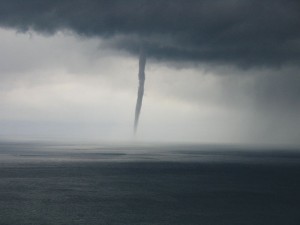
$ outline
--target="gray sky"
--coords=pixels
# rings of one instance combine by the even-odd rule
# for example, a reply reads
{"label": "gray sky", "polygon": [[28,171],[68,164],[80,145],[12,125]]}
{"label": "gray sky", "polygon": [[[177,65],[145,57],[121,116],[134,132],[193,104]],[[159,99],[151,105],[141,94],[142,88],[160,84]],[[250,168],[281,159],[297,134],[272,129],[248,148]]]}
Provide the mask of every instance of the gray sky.
{"label": "gray sky", "polygon": [[125,1],[72,1],[25,1],[3,0],[0,4],[0,125],[0,139],[53,139],[107,141],[114,140],[133,140],[133,130],[134,111],[138,81],[138,48],[142,42],[147,50],[147,55],[145,94],[137,139],[147,141],[168,141],[214,143],[291,144],[300,145],[300,81],[299,68],[300,48],[299,19],[300,4],[296,1],[245,1]]}

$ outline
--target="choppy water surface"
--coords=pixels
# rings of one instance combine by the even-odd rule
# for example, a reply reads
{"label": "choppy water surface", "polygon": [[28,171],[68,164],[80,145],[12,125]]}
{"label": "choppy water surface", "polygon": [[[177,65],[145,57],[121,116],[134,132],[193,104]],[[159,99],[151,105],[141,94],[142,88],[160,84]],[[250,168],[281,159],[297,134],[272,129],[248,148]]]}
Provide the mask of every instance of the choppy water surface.
{"label": "choppy water surface", "polygon": [[25,143],[1,142],[0,147],[0,224],[123,224],[162,224],[239,225],[253,225],[300,224],[300,153],[297,149],[277,148],[257,148],[234,146],[190,145],[140,145],[136,144],[76,145],[67,145],[48,143]]}

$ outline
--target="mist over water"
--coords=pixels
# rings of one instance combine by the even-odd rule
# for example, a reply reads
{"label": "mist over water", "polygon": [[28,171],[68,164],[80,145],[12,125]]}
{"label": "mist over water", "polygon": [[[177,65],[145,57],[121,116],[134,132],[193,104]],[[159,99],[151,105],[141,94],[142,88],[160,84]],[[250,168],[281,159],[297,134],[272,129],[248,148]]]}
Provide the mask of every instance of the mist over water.
{"label": "mist over water", "polygon": [[210,145],[124,144],[85,145],[81,144],[28,143],[0,142],[0,224],[7,224],[158,224],[218,225],[223,224],[256,225],[297,224],[300,218],[298,211],[300,206],[300,154],[299,149],[250,148],[252,147]]}

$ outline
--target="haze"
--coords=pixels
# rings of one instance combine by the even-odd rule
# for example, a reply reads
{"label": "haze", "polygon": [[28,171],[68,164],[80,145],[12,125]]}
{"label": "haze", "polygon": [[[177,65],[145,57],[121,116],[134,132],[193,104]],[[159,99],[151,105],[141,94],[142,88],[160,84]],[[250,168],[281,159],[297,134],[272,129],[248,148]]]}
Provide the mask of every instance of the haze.
{"label": "haze", "polygon": [[[75,4],[46,1],[39,7],[32,1],[26,1],[23,7],[16,7],[17,1],[1,1],[0,36],[0,113],[0,139],[45,140],[123,141],[137,140],[142,141],[194,142],[205,143],[238,143],[299,145],[300,125],[299,113],[300,103],[299,53],[300,51],[298,2],[291,1],[275,1],[268,9],[266,1],[259,3],[255,1],[230,1],[225,5],[218,1],[214,4],[207,1],[192,1],[188,4],[183,4],[178,1],[166,1],[163,7],[159,1],[139,1],[140,11],[132,14],[137,1],[129,1],[127,7],[119,7],[121,4],[105,4],[101,1],[92,1],[81,11],[79,0]],[[137,136],[134,139],[132,131],[138,81],[138,47],[143,39],[148,53],[147,58],[145,92]],[[97,13],[91,9],[98,5],[103,7]],[[76,17],[70,12],[81,12],[80,16]],[[64,9],[69,7],[70,14],[64,13]],[[150,15],[160,15],[152,21]],[[248,6],[250,13],[243,11]],[[127,23],[123,23],[124,17]]]}

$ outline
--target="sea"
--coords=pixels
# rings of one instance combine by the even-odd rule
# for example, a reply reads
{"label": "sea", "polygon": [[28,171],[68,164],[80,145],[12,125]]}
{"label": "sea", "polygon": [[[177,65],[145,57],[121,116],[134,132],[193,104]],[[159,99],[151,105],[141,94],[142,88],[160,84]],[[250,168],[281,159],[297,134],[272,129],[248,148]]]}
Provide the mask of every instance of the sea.
{"label": "sea", "polygon": [[7,225],[121,225],[300,225],[300,148],[273,146],[258,146],[195,144],[119,143],[106,143],[102,144],[70,143],[0,141],[0,225]]}

